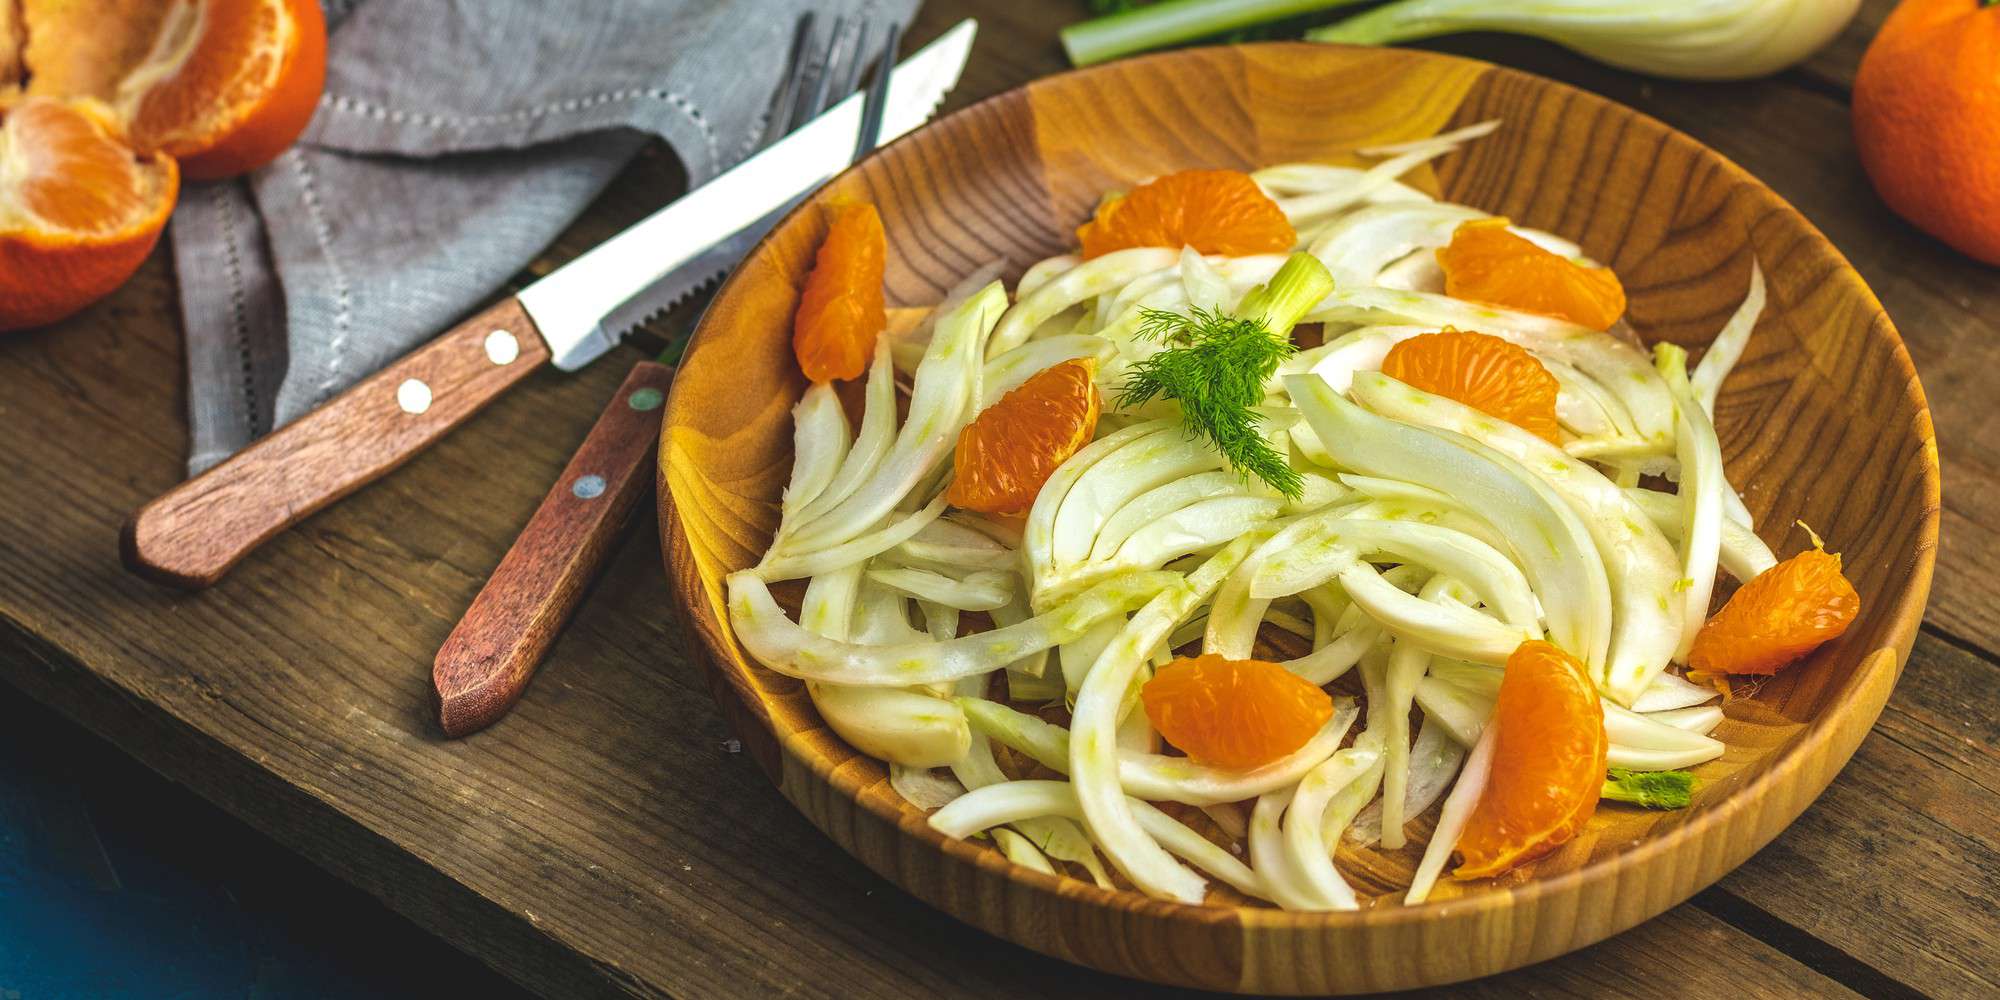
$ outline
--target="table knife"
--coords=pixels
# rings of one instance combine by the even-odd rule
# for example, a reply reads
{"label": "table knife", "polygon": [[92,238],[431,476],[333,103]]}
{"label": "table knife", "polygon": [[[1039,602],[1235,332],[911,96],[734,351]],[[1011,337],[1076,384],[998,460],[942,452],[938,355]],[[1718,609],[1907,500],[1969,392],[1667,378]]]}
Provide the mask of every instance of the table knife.
{"label": "table knife", "polygon": [[[172,585],[196,589],[213,584],[259,544],[399,466],[546,363],[573,371],[602,356],[644,316],[714,278],[720,267],[702,273],[685,266],[714,264],[703,252],[763,221],[849,164],[866,97],[858,92],[783,139],[522,290],[474,316],[315,409],[142,507],[121,531],[122,558],[135,573]],[[956,83],[970,51],[977,24],[966,19],[898,65],[891,77],[880,133],[889,140],[922,124]]]}
{"label": "table knife", "polygon": [[[610,555],[613,540],[649,490],[665,400],[674,370],[658,360],[636,364],[529,521],[440,648],[433,663],[433,684],[440,727],[448,738],[463,737],[493,724],[519,699],[547,651]],[[791,207],[812,193],[808,191],[703,253],[717,269],[731,269]],[[870,87],[850,158],[858,160],[880,144],[890,76],[879,71]],[[901,30],[891,24],[883,41],[884,67],[897,49]]]}

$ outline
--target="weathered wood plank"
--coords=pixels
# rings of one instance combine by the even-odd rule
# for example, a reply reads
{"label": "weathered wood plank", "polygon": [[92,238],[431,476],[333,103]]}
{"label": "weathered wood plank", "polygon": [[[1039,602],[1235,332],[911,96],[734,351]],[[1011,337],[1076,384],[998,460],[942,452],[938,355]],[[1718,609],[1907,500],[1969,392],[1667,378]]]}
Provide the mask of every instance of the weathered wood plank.
{"label": "weathered wood plank", "polygon": [[1794,70],[1804,79],[1842,91],[1851,87],[1863,53],[1899,0],[1862,0],[1856,16],[1835,40]]}
{"label": "weathered wood plank", "polygon": [[[116,565],[116,525],[131,508],[177,478],[185,451],[175,299],[160,257],[125,290],[62,327],[0,342],[0,619],[0,673],[515,977],[553,996],[621,992],[686,995],[1143,995],[1133,985],[1045,960],[940,919],[833,848],[783,802],[749,760],[726,752],[727,733],[673,626],[650,530],[631,536],[515,713],[490,733],[447,745],[426,724],[426,664],[636,353],[576,376],[541,375],[424,458],[273,543],[212,595],[171,595],[125,576]],[[1886,974],[1943,996],[1992,992],[1995,859],[1994,664],[1925,636],[1878,732],[1819,804],[1723,886]],[[2000,630],[1995,490],[2000,438],[1976,403],[1996,360],[1991,278],[1887,216],[1853,165],[1840,103],[1804,88],[1644,84],[1540,47],[1509,43],[1508,62],[1579,82],[1667,119],[1736,158],[1800,206],[1856,261],[1900,323],[1933,397],[1951,485],[1933,618],[1942,628],[1991,649]],[[1703,910],[1685,906],[1593,949],[1457,991],[1461,995],[1838,996],[1842,987]],[[1061,67],[1050,33],[1074,8],[1051,0],[994,6],[956,105]],[[678,180],[663,157],[622,180],[549,258],[572,254],[669,195]],[[919,41],[954,20],[965,5],[930,3],[915,33]]]}
{"label": "weathered wood plank", "polygon": [[1934,996],[2000,996],[2000,849],[2000,664],[1927,633],[1919,637],[1898,687],[1871,737],[1827,791],[1786,833],[1719,884],[1780,918]]}
{"label": "weathered wood plank", "polygon": [[107,739],[159,773],[186,786],[339,877],[379,897],[401,913],[518,982],[545,995],[582,998],[630,996],[637,991],[621,987],[604,971],[544,934],[522,915],[494,910],[475,891],[416,859],[399,845],[362,826],[250,758],[224,748],[196,727],[172,718],[147,701],[120,692],[80,664],[5,620],[0,625],[0,697],[35,697]]}

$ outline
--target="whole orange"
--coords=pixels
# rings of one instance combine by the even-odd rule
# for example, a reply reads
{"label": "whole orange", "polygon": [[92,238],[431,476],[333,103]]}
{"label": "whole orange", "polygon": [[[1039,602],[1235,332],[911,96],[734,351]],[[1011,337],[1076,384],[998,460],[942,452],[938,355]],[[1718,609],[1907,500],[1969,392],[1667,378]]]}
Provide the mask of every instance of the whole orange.
{"label": "whole orange", "polygon": [[1951,246],[1983,262],[2000,265],[2000,0],[1906,0],[1890,15],[1864,56],[1853,91],[1853,123],[1860,157],[1877,190],[1894,211]]}

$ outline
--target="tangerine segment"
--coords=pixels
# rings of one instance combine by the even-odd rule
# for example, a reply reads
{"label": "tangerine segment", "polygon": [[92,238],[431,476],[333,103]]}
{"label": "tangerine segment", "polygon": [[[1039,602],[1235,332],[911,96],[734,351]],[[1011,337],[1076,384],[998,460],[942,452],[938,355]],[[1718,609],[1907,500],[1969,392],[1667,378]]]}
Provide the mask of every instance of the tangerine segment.
{"label": "tangerine segment", "polygon": [[[20,0],[12,4],[0,4],[0,88],[10,81],[24,84],[26,95],[62,98],[93,97],[109,102],[115,99],[118,85],[150,52],[174,4],[157,0]],[[9,43],[19,44],[11,80],[8,76]],[[15,21],[9,27],[10,7]]]}
{"label": "tangerine segment", "polygon": [[1688,660],[1691,670],[1708,674],[1772,674],[1825,642],[1842,635],[1859,613],[1859,595],[1841,572],[1841,558],[1815,547],[1772,566],[1741,587],[1699,631]]}
{"label": "tangerine segment", "polygon": [[1278,760],[1304,746],[1331,718],[1334,706],[1328,693],[1276,663],[1257,660],[1231,660],[1213,653],[1191,658],[1179,658],[1159,670],[1141,689],[1141,699],[1148,718],[1164,739],[1198,763],[1245,771]]}
{"label": "tangerine segment", "polygon": [[1188,170],[1159,177],[1099,206],[1092,220],[1077,230],[1084,259],[1133,247],[1193,248],[1200,253],[1238,256],[1289,251],[1297,242],[1297,234],[1279,206],[1245,173],[1233,170]]}
{"label": "tangerine segment", "polygon": [[174,161],[166,156],[137,157],[127,148],[109,111],[96,101],[67,102],[31,97],[0,115],[0,331],[42,325],[63,318],[115,289],[138,268],[158,240],[177,196],[179,179]]}
{"label": "tangerine segment", "polygon": [[1557,416],[1558,381],[1535,357],[1522,348],[1497,337],[1475,332],[1459,332],[1448,328],[1440,333],[1420,335],[1395,344],[1383,361],[1382,372],[1413,387],[1454,400],[1526,430],[1554,444],[1560,444]]}
{"label": "tangerine segment", "polygon": [[832,217],[826,238],[818,250],[815,265],[807,277],[795,317],[793,343],[796,357],[807,378],[814,382],[856,379],[865,371],[877,339],[887,326],[883,284],[886,262],[886,234],[876,208],[867,202],[847,201],[831,205]]}
{"label": "tangerine segment", "polygon": [[1445,276],[1446,293],[1451,296],[1559,318],[1597,330],[1608,330],[1624,313],[1627,301],[1621,284],[1610,268],[1581,266],[1509,231],[1507,218],[1490,218],[1463,223],[1455,232],[1450,244],[1436,253]]}
{"label": "tangerine segment", "polygon": [[1608,745],[1601,702],[1583,663],[1556,645],[1535,640],[1522,643],[1507,660],[1491,725],[1497,725],[1491,776],[1456,846],[1464,861],[1453,874],[1462,879],[1489,877],[1546,854],[1574,836],[1594,813],[1606,772]]}
{"label": "tangerine segment", "polygon": [[1094,383],[1096,360],[1084,358],[1061,362],[1031,377],[985,410],[960,432],[954,455],[954,478],[947,492],[948,503],[961,508],[995,514],[1020,514],[1028,511],[1043,484],[1061,464],[1092,439],[1101,408],[1101,397]]}
{"label": "tangerine segment", "polygon": [[208,179],[237,175],[269,163],[298,137],[312,117],[325,81],[326,31],[318,0],[177,0],[165,18],[149,55],[119,84],[116,101],[128,120],[134,143],[143,150],[162,150],[178,158],[189,178]]}

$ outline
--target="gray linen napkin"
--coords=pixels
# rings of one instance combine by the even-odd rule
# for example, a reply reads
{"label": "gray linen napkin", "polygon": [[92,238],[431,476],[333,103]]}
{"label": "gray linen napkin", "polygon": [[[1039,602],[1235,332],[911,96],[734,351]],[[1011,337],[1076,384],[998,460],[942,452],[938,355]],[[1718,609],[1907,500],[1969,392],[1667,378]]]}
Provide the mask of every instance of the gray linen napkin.
{"label": "gray linen napkin", "polygon": [[299,144],[248,179],[187,186],[171,226],[188,353],[192,475],[312,408],[482,305],[572,221],[641,147],[649,134],[666,140],[696,185],[727,169],[755,147],[801,11],[818,11],[823,32],[836,14],[861,14],[879,25],[908,22],[919,0],[322,0],[330,30],[327,86],[315,118]]}

